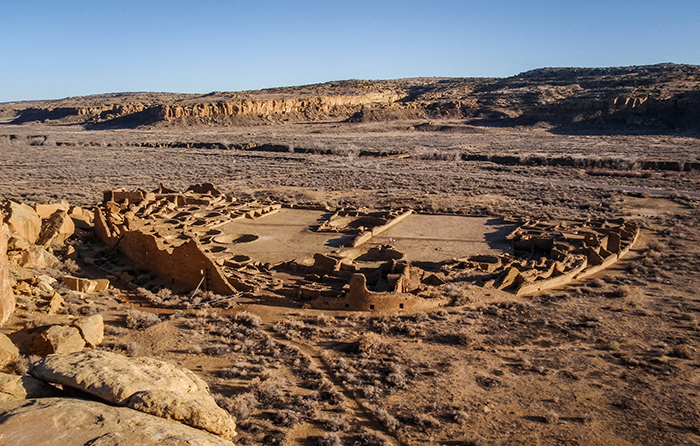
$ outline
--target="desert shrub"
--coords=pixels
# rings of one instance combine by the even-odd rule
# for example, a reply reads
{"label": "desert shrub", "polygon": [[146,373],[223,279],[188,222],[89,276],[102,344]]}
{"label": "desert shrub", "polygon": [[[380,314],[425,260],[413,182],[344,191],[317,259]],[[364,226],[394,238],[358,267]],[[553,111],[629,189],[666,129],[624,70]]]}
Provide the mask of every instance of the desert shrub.
{"label": "desert shrub", "polygon": [[320,326],[327,327],[332,325],[336,323],[336,321],[335,317],[331,316],[327,316],[323,314],[319,314],[308,320],[309,323]]}
{"label": "desert shrub", "polygon": [[337,434],[333,433],[324,433],[323,435],[317,438],[316,444],[319,446],[341,446],[342,442],[340,438]]}
{"label": "desert shrub", "polygon": [[96,314],[99,312],[97,308],[91,305],[86,305],[79,307],[78,312],[79,313],[84,316],[91,316]]}
{"label": "desert shrub", "polygon": [[260,373],[264,371],[265,367],[259,364],[250,364],[243,362],[236,362],[233,366],[225,368],[218,372],[218,376],[225,379],[232,379],[236,378],[245,377],[252,373]]}
{"label": "desert shrub", "polygon": [[430,319],[428,315],[424,312],[418,312],[420,313],[415,313],[412,317],[415,322],[424,322]]}
{"label": "desert shrub", "polygon": [[126,351],[127,356],[134,357],[139,356],[140,353],[142,349],[142,347],[139,343],[135,342],[130,342],[126,347]]}
{"label": "desert shrub", "polygon": [[493,387],[497,387],[501,385],[501,381],[497,378],[492,376],[477,376],[476,378],[477,384],[486,389],[492,388]]}
{"label": "desert shrub", "polygon": [[487,444],[484,438],[479,436],[478,437],[474,437],[469,439],[467,439],[458,444],[461,446],[486,446]]}
{"label": "desert shrub", "polygon": [[628,297],[631,293],[631,289],[629,286],[625,285],[621,285],[614,290],[613,295],[615,297],[621,298],[626,297]]}
{"label": "desert shrub", "polygon": [[370,399],[376,399],[380,398],[385,395],[383,389],[381,386],[369,385],[363,385],[365,386],[360,386],[356,389],[358,394],[363,398]]}
{"label": "desert shrub", "polygon": [[325,429],[333,432],[344,431],[348,430],[350,426],[349,425],[346,417],[342,415],[338,414],[327,415],[323,414],[316,417],[315,420],[317,423]]}
{"label": "desert shrub", "polygon": [[394,335],[400,335],[409,337],[414,338],[424,338],[426,335],[425,331],[421,328],[419,324],[416,324],[410,321],[405,321],[401,320],[403,321],[398,321],[390,326],[388,332]]}
{"label": "desert shrub", "polygon": [[472,300],[471,298],[465,290],[453,284],[448,284],[442,291],[445,297],[449,298],[452,306],[463,306],[471,302]]}
{"label": "desert shrub", "polygon": [[183,307],[182,296],[174,295],[170,289],[166,288],[162,288],[155,293],[143,287],[136,288],[139,296],[155,306],[166,307]]}
{"label": "desert shrub", "polygon": [[17,306],[26,310],[29,312],[34,312],[37,308],[35,301],[29,296],[17,293]]}
{"label": "desert shrub", "polygon": [[392,364],[384,380],[385,384],[390,387],[403,388],[407,388],[407,381],[404,370],[400,365],[396,364]]}
{"label": "desert shrub", "polygon": [[293,399],[289,407],[293,407],[297,411],[308,415],[312,415],[314,411],[314,403],[318,400],[318,396],[317,392],[312,392],[306,395],[296,395]]}
{"label": "desert shrub", "polygon": [[27,373],[31,364],[30,360],[27,356],[19,355],[7,366],[7,372],[22,375],[28,374]]}
{"label": "desert shrub", "polygon": [[435,418],[429,414],[417,414],[414,418],[415,424],[424,430],[436,428],[440,427],[440,421]]}
{"label": "desert shrub", "polygon": [[133,308],[127,310],[126,317],[126,326],[131,329],[144,329],[155,325],[161,322],[161,320],[159,316],[155,314],[138,310]]}
{"label": "desert shrub", "polygon": [[472,344],[472,338],[467,332],[461,331],[456,333],[436,334],[434,340],[437,342],[450,345],[457,345],[468,346]]}
{"label": "desert shrub", "polygon": [[275,425],[285,427],[292,427],[299,423],[301,418],[300,414],[292,410],[286,409],[282,409],[272,414],[271,418]]}
{"label": "desert shrub", "polygon": [[79,265],[72,259],[69,258],[64,260],[62,265],[65,270],[72,274],[74,274],[81,270],[80,269]]}
{"label": "desert shrub", "polygon": [[122,327],[109,325],[105,325],[104,328],[104,334],[108,336],[117,336],[117,337],[126,335],[128,332],[128,330]]}
{"label": "desert shrub", "polygon": [[588,283],[589,286],[593,288],[601,288],[605,286],[605,282],[602,280],[598,278],[595,278]]}
{"label": "desert shrub", "polygon": [[368,408],[371,410],[377,420],[383,425],[391,432],[395,432],[401,427],[401,423],[393,416],[387,411],[383,408],[378,406],[369,406]]}
{"label": "desert shrub", "polygon": [[392,443],[383,435],[375,433],[366,432],[359,435],[355,443],[356,446],[391,446]]}
{"label": "desert shrub", "polygon": [[308,326],[300,321],[286,319],[277,323],[273,327],[274,331],[285,336],[285,338],[290,340],[295,339],[301,339],[303,338],[313,340],[317,338],[319,333],[318,327],[314,326]]}
{"label": "desert shrub", "polygon": [[671,351],[671,356],[684,359],[692,359],[693,357],[693,353],[691,349],[686,345],[675,345]]}
{"label": "desert shrub", "polygon": [[237,324],[250,328],[256,329],[260,327],[262,323],[262,319],[258,316],[246,311],[234,314],[231,318],[231,321]]}
{"label": "desert shrub", "polygon": [[232,398],[230,397],[226,397],[220,394],[214,394],[213,396],[217,404],[222,408],[227,411],[240,422],[249,418],[252,412],[253,412],[258,408],[260,404],[256,397],[253,393],[243,393],[245,394],[240,394]]}
{"label": "desert shrub", "polygon": [[376,333],[370,332],[365,332],[352,344],[351,351],[362,356],[367,357],[381,353],[387,349],[387,344],[383,342],[382,337]]}
{"label": "desert shrub", "polygon": [[231,352],[231,348],[228,345],[224,344],[219,344],[209,347],[207,347],[204,351],[207,355],[214,356],[222,356],[226,354]]}
{"label": "desert shrub", "polygon": [[255,378],[251,381],[250,388],[254,391],[257,398],[263,407],[273,407],[277,404],[283,404],[283,387],[286,382],[283,378],[269,377],[267,379]]}
{"label": "desert shrub", "polygon": [[430,319],[437,320],[443,320],[449,316],[449,313],[444,309],[442,308],[435,311],[429,313],[429,315]]}
{"label": "desert shrub", "polygon": [[345,399],[344,395],[340,392],[334,389],[329,389],[331,390],[326,390],[321,392],[319,396],[319,400],[325,401],[332,405],[337,405],[342,403]]}
{"label": "desert shrub", "polygon": [[283,446],[287,444],[287,440],[286,433],[281,431],[275,431],[267,434],[263,439],[263,444],[267,446]]}

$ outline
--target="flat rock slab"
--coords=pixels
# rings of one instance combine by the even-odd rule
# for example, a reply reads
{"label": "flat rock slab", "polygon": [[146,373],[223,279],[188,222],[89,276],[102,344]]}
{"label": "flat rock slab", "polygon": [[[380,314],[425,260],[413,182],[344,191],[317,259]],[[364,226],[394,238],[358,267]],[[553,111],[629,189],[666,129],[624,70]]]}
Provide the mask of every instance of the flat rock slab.
{"label": "flat rock slab", "polygon": [[36,398],[55,397],[64,396],[60,390],[41,380],[26,375],[22,376],[3,373],[0,372],[0,402],[19,400],[30,398]]}
{"label": "flat rock slab", "polygon": [[102,351],[84,351],[73,353],[49,355],[33,364],[29,372],[32,376],[50,382],[60,384],[81,390],[98,397],[106,401],[125,406],[131,396],[140,391],[166,389],[178,393],[209,395],[209,387],[204,381],[189,370],[160,360],[145,357],[131,358],[118,354]]}
{"label": "flat rock slab", "polygon": [[98,402],[66,398],[42,398],[0,403],[0,443],[4,446],[81,446],[85,445],[100,446],[146,446],[150,445],[169,446],[233,446],[232,442],[198,429],[143,413],[124,407],[113,407]]}
{"label": "flat rock slab", "polygon": [[178,393],[165,389],[139,392],[130,397],[128,407],[163,418],[175,420],[197,428],[203,429],[225,438],[232,438],[236,436],[235,421],[229,413],[217,405],[213,397],[209,395],[189,394]]}

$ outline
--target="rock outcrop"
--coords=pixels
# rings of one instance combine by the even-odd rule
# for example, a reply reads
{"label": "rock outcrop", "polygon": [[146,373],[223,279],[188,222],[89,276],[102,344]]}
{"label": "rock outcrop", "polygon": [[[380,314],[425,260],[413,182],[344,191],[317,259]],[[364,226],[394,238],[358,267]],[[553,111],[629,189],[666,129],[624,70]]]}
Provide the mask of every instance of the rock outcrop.
{"label": "rock outcrop", "polygon": [[213,398],[208,395],[186,394],[165,389],[149,390],[135,393],[129,400],[128,407],[163,418],[175,420],[191,426],[205,430],[225,438],[232,438],[236,435],[234,423],[229,413],[218,406]]}
{"label": "rock outcrop", "polygon": [[235,422],[229,414],[217,406],[209,392],[209,386],[191,371],[156,359],[144,357],[132,359],[118,354],[101,351],[86,351],[77,353],[46,356],[31,366],[30,372],[32,376],[50,382],[78,389],[112,403],[131,407],[166,418],[180,421],[229,439],[235,436]]}
{"label": "rock outcrop", "polygon": [[17,234],[24,239],[32,243],[36,242],[41,232],[42,224],[42,220],[32,207],[10,200],[5,203],[4,212],[5,210],[5,222],[8,226],[10,231]]}
{"label": "rock outcrop", "polygon": [[10,401],[23,400],[29,398],[46,398],[63,396],[63,392],[44,381],[26,375],[22,376],[3,373],[0,373],[0,403]]}
{"label": "rock outcrop", "polygon": [[60,244],[62,243],[75,232],[75,225],[72,219],[65,210],[61,210],[59,209],[42,220],[41,232],[36,242],[37,245],[48,246],[54,243]]}
{"label": "rock outcrop", "polygon": [[0,417],[3,421],[1,432],[2,446],[81,446],[85,445],[174,446],[232,446],[231,442],[204,431],[128,408],[111,406],[98,402],[67,398],[42,398],[0,403]]}
{"label": "rock outcrop", "polygon": [[47,356],[33,365],[30,370],[31,375],[43,380],[77,388],[107,401],[117,404],[125,405],[130,397],[140,391],[165,388],[179,393],[209,395],[208,385],[191,371],[166,362],[147,357],[129,358],[118,354],[102,351],[86,351],[77,353]]}
{"label": "rock outcrop", "polygon": [[[14,311],[16,303],[15,295],[10,282],[9,269],[9,264],[7,254],[7,243],[8,239],[7,234],[7,227],[0,219],[0,327],[10,318]],[[3,215],[0,211],[0,217]]]}
{"label": "rock outcrop", "polygon": [[83,350],[86,344],[78,329],[74,327],[63,326],[59,325],[55,325],[50,327],[40,334],[34,341],[32,348],[32,353],[38,355],[49,355],[59,353],[68,353],[79,352]]}
{"label": "rock outcrop", "polygon": [[10,338],[0,332],[0,369],[2,369],[13,362],[19,355],[19,351]]}
{"label": "rock outcrop", "polygon": [[73,326],[77,328],[88,347],[95,347],[102,343],[104,336],[104,323],[102,315],[96,314],[97,315],[79,318],[74,321]]}

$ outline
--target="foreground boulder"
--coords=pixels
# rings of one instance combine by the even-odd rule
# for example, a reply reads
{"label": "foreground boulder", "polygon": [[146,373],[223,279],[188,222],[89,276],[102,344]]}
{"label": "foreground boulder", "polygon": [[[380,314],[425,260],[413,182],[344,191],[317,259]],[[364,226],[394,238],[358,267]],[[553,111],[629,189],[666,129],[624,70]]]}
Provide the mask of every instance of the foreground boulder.
{"label": "foreground boulder", "polygon": [[73,221],[65,210],[57,210],[48,217],[42,220],[42,225],[40,234],[36,242],[37,245],[48,246],[55,243],[60,244],[64,243],[66,239],[73,235],[75,231],[75,226]]}
{"label": "foreground boulder", "polygon": [[143,413],[124,407],[115,407],[93,401],[65,398],[42,398],[0,403],[0,439],[3,446],[81,446],[85,445],[102,446],[147,446],[151,445],[168,446],[232,446],[231,442],[198,429]]}
{"label": "foreground boulder", "polygon": [[235,436],[235,421],[228,413],[217,406],[210,394],[208,385],[191,371],[166,362],[146,357],[132,358],[109,352],[92,350],[75,353],[47,356],[32,365],[29,372],[32,376],[50,382],[78,389],[112,403],[129,406],[161,417],[180,421],[227,438]]}
{"label": "foreground boulder", "polygon": [[19,357],[19,349],[17,348],[9,337],[1,333],[0,334],[0,369],[3,369],[14,361]]}
{"label": "foreground boulder", "polygon": [[[0,373],[0,402],[20,400],[31,398],[41,398],[62,396],[62,392],[58,389],[43,381],[29,376],[22,376],[3,373]],[[0,432],[3,430],[0,424]],[[0,439],[3,437],[0,434]]]}
{"label": "foreground boulder", "polygon": [[[7,226],[0,221],[0,326],[2,326],[10,317],[13,313],[16,305],[16,300],[10,280],[9,271],[9,262],[6,254],[8,241]],[[0,211],[0,220],[3,215]]]}
{"label": "foreground boulder", "polygon": [[104,351],[83,351],[75,353],[50,355],[43,358],[32,365],[29,374],[43,380],[76,388],[115,404],[126,405],[130,397],[139,391],[165,389],[181,393],[209,395],[209,386],[191,371],[166,362],[147,357],[131,358],[118,354]]}
{"label": "foreground boulder", "polygon": [[102,315],[98,314],[93,316],[83,317],[78,319],[73,322],[73,326],[77,328],[88,346],[93,348],[101,344],[104,338],[104,323]]}
{"label": "foreground boulder", "polygon": [[86,344],[78,329],[79,328],[58,325],[54,325],[43,332],[34,341],[32,348],[32,353],[38,355],[48,355],[58,353],[67,353],[78,352],[84,349]]}
{"label": "foreground boulder", "polygon": [[219,407],[211,395],[202,395],[184,394],[163,389],[138,392],[129,399],[128,407],[163,418],[175,420],[197,428],[203,429],[225,438],[232,438],[236,435],[234,423],[229,413]]}
{"label": "foreground boulder", "polygon": [[18,265],[25,268],[44,269],[55,265],[59,263],[59,260],[45,249],[41,247],[32,244],[26,249],[21,252],[21,256],[18,262]]}
{"label": "foreground boulder", "polygon": [[42,220],[33,208],[29,206],[15,202],[10,200],[6,202],[4,208],[5,214],[5,220],[11,232],[14,232],[24,239],[32,243],[36,242],[41,231],[42,224]]}
{"label": "foreground boulder", "polygon": [[62,284],[72,290],[82,292],[84,293],[101,292],[108,290],[110,283],[108,279],[101,279],[93,280],[81,278],[77,278],[72,276],[65,276],[62,280]]}

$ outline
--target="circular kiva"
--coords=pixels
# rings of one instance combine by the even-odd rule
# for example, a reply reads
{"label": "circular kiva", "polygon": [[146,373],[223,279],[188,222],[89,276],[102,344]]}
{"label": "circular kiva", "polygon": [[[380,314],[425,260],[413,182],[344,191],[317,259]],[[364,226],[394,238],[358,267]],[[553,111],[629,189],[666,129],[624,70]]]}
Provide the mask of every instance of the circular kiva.
{"label": "circular kiva", "polygon": [[248,243],[257,240],[259,237],[253,234],[225,234],[214,237],[214,242],[221,244],[233,244]]}

